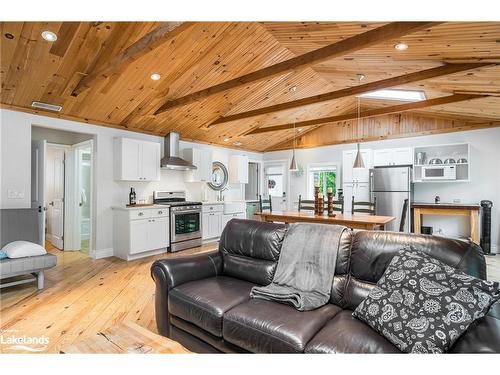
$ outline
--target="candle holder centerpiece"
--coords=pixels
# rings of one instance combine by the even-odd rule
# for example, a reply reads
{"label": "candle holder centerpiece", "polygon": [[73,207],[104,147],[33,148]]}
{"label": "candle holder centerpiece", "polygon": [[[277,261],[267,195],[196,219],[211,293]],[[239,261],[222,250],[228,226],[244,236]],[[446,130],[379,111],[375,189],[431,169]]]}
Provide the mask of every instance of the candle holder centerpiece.
{"label": "candle holder centerpiece", "polygon": [[319,184],[315,184],[314,187],[314,214],[318,214],[319,212],[319,199],[318,199],[320,187]]}
{"label": "candle holder centerpiece", "polygon": [[321,193],[318,193],[318,215],[323,215],[324,213],[324,200],[323,193],[319,192]]}
{"label": "candle holder centerpiece", "polygon": [[331,188],[327,188],[327,192],[328,206],[327,204],[328,216],[330,217],[334,217],[335,215],[333,212],[333,189]]}

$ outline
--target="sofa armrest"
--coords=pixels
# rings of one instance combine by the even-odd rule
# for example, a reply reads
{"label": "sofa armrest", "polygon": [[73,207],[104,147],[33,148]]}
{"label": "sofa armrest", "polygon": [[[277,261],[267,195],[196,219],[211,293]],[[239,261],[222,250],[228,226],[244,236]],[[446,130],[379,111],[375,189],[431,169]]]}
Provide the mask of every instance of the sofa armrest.
{"label": "sofa armrest", "polygon": [[222,259],[218,251],[196,255],[169,259],[158,260],[153,263],[151,267],[151,275],[156,284],[155,295],[155,313],[158,332],[162,335],[170,337],[170,323],[168,307],[168,292],[173,288],[184,283],[192,281],[215,276],[221,274],[222,268]]}
{"label": "sofa armrest", "polygon": [[472,324],[465,333],[461,336],[450,350],[451,353],[500,353],[500,301],[492,305],[487,315]]}

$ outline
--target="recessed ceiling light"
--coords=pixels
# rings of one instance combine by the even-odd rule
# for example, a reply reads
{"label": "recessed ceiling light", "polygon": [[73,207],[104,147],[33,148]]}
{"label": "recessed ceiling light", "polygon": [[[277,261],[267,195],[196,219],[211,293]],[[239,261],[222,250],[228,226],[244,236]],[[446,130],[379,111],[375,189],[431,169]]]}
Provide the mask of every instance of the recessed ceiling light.
{"label": "recessed ceiling light", "polygon": [[301,132],[302,130],[302,128],[300,128],[299,127],[298,132]]}
{"label": "recessed ceiling light", "polygon": [[398,43],[394,45],[394,48],[397,50],[402,51],[408,49],[408,45],[407,44],[402,42],[398,42]]}
{"label": "recessed ceiling light", "polygon": [[236,146],[240,146],[243,144],[241,142],[237,141],[236,140],[233,144]]}
{"label": "recessed ceiling light", "polygon": [[366,93],[358,96],[365,98],[377,99],[386,100],[411,101],[420,101],[426,99],[425,92],[420,90],[410,90],[388,89],[382,89],[371,92]]}
{"label": "recessed ceiling light", "polygon": [[47,41],[51,42],[55,42],[57,40],[57,36],[54,32],[48,31],[43,31],[41,34],[42,38]]}
{"label": "recessed ceiling light", "polygon": [[160,80],[161,76],[161,75],[157,73],[152,73],[154,74],[151,74],[150,78],[155,81],[156,81]]}
{"label": "recessed ceiling light", "polygon": [[228,142],[230,139],[231,138],[224,138],[224,142]]}

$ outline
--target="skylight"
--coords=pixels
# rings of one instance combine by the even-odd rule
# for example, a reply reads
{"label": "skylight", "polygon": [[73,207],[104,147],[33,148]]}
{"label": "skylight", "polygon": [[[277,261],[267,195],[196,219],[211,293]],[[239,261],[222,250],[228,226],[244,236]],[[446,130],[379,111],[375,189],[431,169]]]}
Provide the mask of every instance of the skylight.
{"label": "skylight", "polygon": [[415,90],[408,90],[386,89],[383,89],[371,92],[360,95],[360,97],[366,98],[388,100],[411,101],[419,101],[427,99],[423,91]]}

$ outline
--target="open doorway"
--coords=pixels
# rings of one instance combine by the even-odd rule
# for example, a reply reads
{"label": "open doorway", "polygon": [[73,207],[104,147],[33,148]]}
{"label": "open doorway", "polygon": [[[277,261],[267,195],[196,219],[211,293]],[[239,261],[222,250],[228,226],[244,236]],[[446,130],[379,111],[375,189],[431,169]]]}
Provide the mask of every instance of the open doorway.
{"label": "open doorway", "polygon": [[266,161],[264,164],[264,195],[271,197],[273,210],[284,211],[288,209],[288,178],[287,162],[279,160],[280,161]]}
{"label": "open doorway", "polygon": [[38,150],[37,155],[44,155],[32,161],[32,180],[41,192],[42,196],[37,203],[39,213],[38,217],[40,232],[44,234],[44,244],[50,249],[55,249],[63,251],[81,251],[89,254],[92,250],[92,225],[94,153],[94,135],[32,126],[32,141],[34,149]]}

